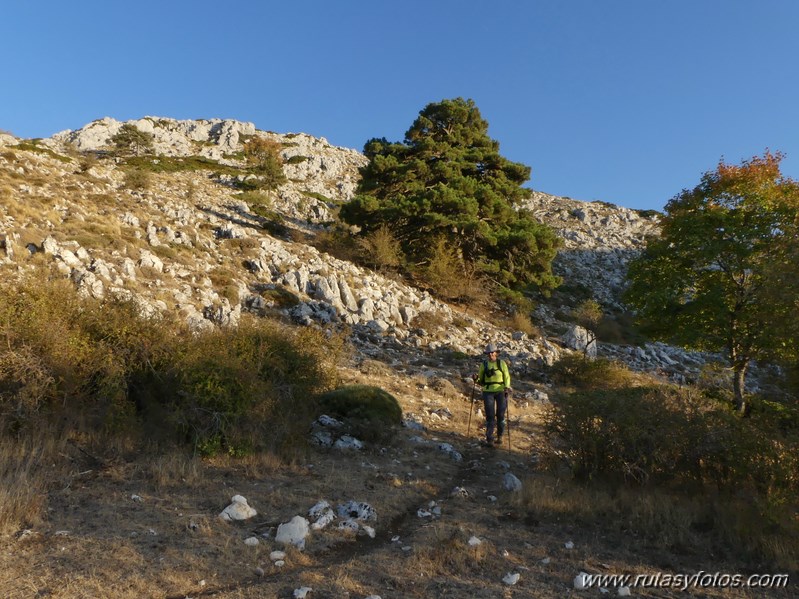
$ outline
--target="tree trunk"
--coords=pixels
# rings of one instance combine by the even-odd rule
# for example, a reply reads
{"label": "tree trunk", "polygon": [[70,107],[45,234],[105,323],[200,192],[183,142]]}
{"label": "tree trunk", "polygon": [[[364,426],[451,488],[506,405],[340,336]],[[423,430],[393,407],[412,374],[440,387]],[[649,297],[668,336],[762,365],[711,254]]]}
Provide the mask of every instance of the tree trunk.
{"label": "tree trunk", "polygon": [[733,365],[733,386],[735,406],[736,411],[741,415],[744,416],[748,415],[749,407],[744,395],[745,395],[745,373],[749,362],[745,361],[743,362],[735,362]]}

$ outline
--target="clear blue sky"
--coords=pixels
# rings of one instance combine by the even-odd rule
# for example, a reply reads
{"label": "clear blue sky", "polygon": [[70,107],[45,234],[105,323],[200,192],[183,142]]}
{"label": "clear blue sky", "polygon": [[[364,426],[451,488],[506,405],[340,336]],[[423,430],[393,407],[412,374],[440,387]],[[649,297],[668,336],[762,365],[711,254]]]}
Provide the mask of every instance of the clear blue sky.
{"label": "clear blue sky", "polygon": [[359,151],[372,136],[399,141],[426,104],[457,96],[475,100],[504,156],[533,167],[529,188],[583,200],[602,200],[632,208],[661,209],[672,196],[698,183],[702,173],[714,169],[721,158],[734,164],[770,149],[784,152],[783,173],[799,180],[799,0],[250,0],[139,0],[135,2],[40,0],[9,0],[0,7],[0,55],[4,56],[0,89],[0,128],[23,138],[46,137],[105,116],[126,120],[150,115],[180,119],[229,118],[253,122],[259,129],[280,132],[304,132]]}

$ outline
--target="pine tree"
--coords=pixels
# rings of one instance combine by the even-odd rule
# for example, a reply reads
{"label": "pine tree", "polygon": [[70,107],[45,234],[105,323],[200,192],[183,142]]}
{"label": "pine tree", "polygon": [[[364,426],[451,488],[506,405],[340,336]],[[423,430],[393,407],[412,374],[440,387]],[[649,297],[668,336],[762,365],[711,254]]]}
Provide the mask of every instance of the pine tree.
{"label": "pine tree", "polygon": [[131,123],[124,123],[116,134],[110,138],[110,142],[118,153],[136,156],[151,152],[153,148],[153,134],[141,130]]}
{"label": "pine tree", "polygon": [[557,285],[559,279],[551,273],[551,263],[560,242],[553,231],[515,206],[530,193],[522,185],[530,177],[530,167],[510,161],[499,154],[499,143],[488,136],[488,126],[473,101],[459,98],[430,104],[421,111],[401,143],[371,138],[363,149],[370,163],[361,170],[362,177],[357,196],[341,209],[340,216],[346,223],[360,227],[360,234],[365,235],[381,227],[389,227],[413,265],[420,268],[429,263],[443,239],[456,254],[462,265],[477,266],[480,272],[500,285],[520,288],[532,285],[547,290]]}

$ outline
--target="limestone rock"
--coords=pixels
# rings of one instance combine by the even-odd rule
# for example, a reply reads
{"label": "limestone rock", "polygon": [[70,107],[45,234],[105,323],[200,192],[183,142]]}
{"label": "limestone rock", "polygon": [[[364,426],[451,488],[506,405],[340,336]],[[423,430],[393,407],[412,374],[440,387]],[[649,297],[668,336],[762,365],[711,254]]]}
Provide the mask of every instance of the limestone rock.
{"label": "limestone rock", "polygon": [[234,495],[231,500],[231,504],[226,507],[219,515],[220,518],[227,521],[242,521],[253,517],[258,514],[255,509],[248,505],[247,499],[240,495]]}
{"label": "limestone rock", "polygon": [[292,518],[289,522],[280,524],[277,529],[275,541],[284,545],[293,545],[300,549],[304,549],[306,537],[310,534],[309,524],[307,520],[301,516],[297,515]]}

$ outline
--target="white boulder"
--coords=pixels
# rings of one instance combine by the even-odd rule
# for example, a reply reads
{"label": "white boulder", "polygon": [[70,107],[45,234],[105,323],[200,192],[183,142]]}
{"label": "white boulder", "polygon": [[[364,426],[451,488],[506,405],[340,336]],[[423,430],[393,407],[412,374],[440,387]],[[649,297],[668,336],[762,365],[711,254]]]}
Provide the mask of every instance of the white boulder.
{"label": "white boulder", "polygon": [[309,522],[303,517],[298,515],[292,518],[291,521],[279,525],[275,537],[276,542],[286,545],[293,545],[303,550],[305,546],[305,538],[310,534]]}
{"label": "white boulder", "polygon": [[226,521],[239,521],[248,519],[253,517],[258,514],[255,509],[248,505],[247,499],[240,495],[234,495],[231,500],[231,504],[226,507],[219,515],[220,518]]}

